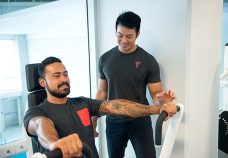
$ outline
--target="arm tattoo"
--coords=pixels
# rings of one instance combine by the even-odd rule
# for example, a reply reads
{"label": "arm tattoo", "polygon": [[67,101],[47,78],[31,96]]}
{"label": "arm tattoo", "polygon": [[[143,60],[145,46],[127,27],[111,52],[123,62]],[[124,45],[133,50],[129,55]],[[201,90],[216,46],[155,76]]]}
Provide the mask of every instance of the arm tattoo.
{"label": "arm tattoo", "polygon": [[100,107],[99,111],[101,114],[102,115],[108,114],[113,115],[124,115],[132,117],[138,117],[145,116],[153,114],[155,114],[159,113],[160,108],[159,108],[155,106],[154,107],[148,106],[141,104],[137,103],[122,99],[115,99],[117,100],[105,101],[103,102]]}
{"label": "arm tattoo", "polygon": [[121,107],[117,104],[115,102],[112,106],[113,108],[119,110],[120,108]]}

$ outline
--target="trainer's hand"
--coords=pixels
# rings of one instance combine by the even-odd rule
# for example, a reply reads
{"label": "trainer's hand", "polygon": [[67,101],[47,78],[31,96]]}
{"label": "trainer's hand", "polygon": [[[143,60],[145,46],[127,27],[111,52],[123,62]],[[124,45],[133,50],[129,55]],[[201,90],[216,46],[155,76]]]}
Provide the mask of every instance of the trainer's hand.
{"label": "trainer's hand", "polygon": [[57,148],[61,149],[61,150],[63,157],[64,158],[78,157],[82,157],[82,151],[83,145],[78,135],[79,134],[71,134],[71,135],[64,137],[51,144],[50,149],[51,151]]}
{"label": "trainer's hand", "polygon": [[165,103],[174,101],[176,98],[176,97],[173,91],[170,90],[166,91],[164,89],[164,91],[157,93],[155,96],[160,103],[163,104]]}
{"label": "trainer's hand", "polygon": [[162,111],[166,111],[168,114],[169,115],[165,118],[165,122],[167,120],[175,114],[176,114],[177,111],[176,106],[175,104],[171,102],[166,102],[168,103],[163,104],[160,109],[160,114]]}

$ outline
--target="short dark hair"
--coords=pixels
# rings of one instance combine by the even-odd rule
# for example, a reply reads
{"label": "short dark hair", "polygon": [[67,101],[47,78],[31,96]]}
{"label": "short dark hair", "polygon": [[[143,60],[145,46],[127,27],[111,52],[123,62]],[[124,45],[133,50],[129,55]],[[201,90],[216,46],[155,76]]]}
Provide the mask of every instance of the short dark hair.
{"label": "short dark hair", "polygon": [[127,27],[131,29],[135,29],[136,31],[136,33],[138,33],[140,29],[140,26],[141,20],[140,16],[131,11],[127,11],[122,13],[117,17],[116,24],[116,29],[117,31],[117,26],[120,25]]}
{"label": "short dark hair", "polygon": [[59,58],[55,57],[51,57],[53,56],[49,57],[48,57],[41,62],[38,67],[38,73],[40,78],[44,78],[44,74],[45,68],[46,66],[56,62],[62,63],[62,62]]}

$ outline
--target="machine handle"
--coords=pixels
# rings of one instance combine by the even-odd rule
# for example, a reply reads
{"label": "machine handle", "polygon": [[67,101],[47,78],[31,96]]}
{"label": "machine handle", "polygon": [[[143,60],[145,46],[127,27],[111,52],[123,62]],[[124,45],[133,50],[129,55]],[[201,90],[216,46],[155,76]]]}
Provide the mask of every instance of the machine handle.
{"label": "machine handle", "polygon": [[[63,157],[62,153],[60,149],[56,149],[52,151],[50,151],[46,153],[45,154],[47,158],[61,158]],[[91,149],[87,144],[83,143],[83,147],[82,152],[85,158],[93,158]]]}
{"label": "machine handle", "polygon": [[[162,126],[165,119],[168,115],[168,113],[164,111],[162,111],[158,118],[156,122],[155,131],[155,145],[161,145],[162,135]],[[177,112],[181,111],[180,110],[180,108],[177,104],[176,106]]]}
{"label": "machine handle", "polygon": [[63,156],[61,150],[58,148],[56,149],[55,150],[46,152],[45,154],[47,158],[56,158],[54,157],[59,158],[63,158]]}

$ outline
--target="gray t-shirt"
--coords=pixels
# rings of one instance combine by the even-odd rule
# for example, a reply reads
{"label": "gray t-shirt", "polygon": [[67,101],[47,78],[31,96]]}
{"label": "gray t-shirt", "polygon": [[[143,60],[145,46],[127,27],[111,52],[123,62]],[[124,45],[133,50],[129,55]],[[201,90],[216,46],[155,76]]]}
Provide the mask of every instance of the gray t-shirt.
{"label": "gray t-shirt", "polygon": [[[60,138],[67,136],[74,133],[77,133],[82,141],[83,142],[89,145],[93,154],[94,154],[94,158],[98,158],[98,154],[97,150],[95,146],[95,142],[93,133],[93,129],[91,121],[91,116],[98,116],[99,114],[99,108],[101,103],[102,102],[97,100],[81,97],[77,97],[79,98],[68,98],[68,100],[66,104],[55,104],[49,103],[46,99],[44,102],[37,106],[33,107],[27,111],[24,117],[24,125],[27,131],[28,124],[30,120],[34,117],[39,116],[44,116],[50,119],[54,124],[56,130]],[[37,146],[36,148],[42,153],[47,151],[46,149],[42,147],[38,140],[38,138],[39,137],[30,135]]]}
{"label": "gray t-shirt", "polygon": [[[99,67],[98,65],[100,75],[100,79],[105,79],[108,83],[108,100],[117,99],[125,99],[144,104],[149,105],[148,101],[146,97],[146,87],[148,83],[155,83],[160,82],[160,73],[159,66],[156,60],[152,55],[148,53],[143,49],[137,45],[137,49],[133,52],[128,54],[125,54],[119,51],[118,46],[116,46],[101,56],[99,60]],[[111,121],[116,121],[121,122],[130,120],[134,119],[124,116],[113,116],[111,115],[106,118]]]}

